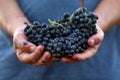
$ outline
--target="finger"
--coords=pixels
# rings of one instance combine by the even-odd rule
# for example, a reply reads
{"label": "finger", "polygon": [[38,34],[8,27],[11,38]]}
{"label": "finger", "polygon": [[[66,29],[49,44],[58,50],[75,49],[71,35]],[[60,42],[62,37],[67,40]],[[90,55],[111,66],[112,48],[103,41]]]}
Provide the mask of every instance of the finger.
{"label": "finger", "polygon": [[54,57],[50,58],[49,64],[48,62],[46,65],[47,66],[51,66],[54,62],[55,64],[55,60],[56,61]]}
{"label": "finger", "polygon": [[36,66],[51,66],[54,62],[55,64],[55,59],[52,57],[48,63],[42,63],[44,62],[39,63],[41,62],[37,63],[34,63],[31,65]]}
{"label": "finger", "polygon": [[95,55],[97,51],[99,45],[98,45],[94,47],[89,47],[85,52],[76,54],[73,55],[72,58],[78,61],[84,61],[89,59]]}
{"label": "finger", "polygon": [[100,43],[101,43],[102,40],[104,35],[103,31],[98,27],[97,26],[98,31],[97,34],[94,35],[88,39],[88,45],[90,46],[94,46]]}
{"label": "finger", "polygon": [[50,62],[50,58],[52,57],[50,52],[45,52],[41,58],[42,63],[46,63]]}
{"label": "finger", "polygon": [[45,52],[41,58],[39,58],[39,60],[35,63],[33,63],[33,65],[38,66],[42,66],[48,64],[50,62],[51,54],[49,52]]}
{"label": "finger", "polygon": [[67,58],[63,57],[62,59],[61,57],[61,61],[67,63],[72,64],[78,62],[77,60],[71,58]]}
{"label": "finger", "polygon": [[18,55],[19,60],[24,63],[33,63],[37,62],[42,55],[43,55],[44,47],[42,46],[38,46],[35,51],[35,52],[30,54],[25,52],[19,53],[17,53],[21,55]]}

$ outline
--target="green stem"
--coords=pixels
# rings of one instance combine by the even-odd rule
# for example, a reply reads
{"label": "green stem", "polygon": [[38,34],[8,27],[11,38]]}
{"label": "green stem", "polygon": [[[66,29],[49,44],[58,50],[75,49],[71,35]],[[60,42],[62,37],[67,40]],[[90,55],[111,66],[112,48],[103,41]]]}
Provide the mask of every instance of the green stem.
{"label": "green stem", "polygon": [[64,28],[65,29],[67,28],[61,24],[56,22],[49,19],[48,18],[48,22],[51,23],[49,24],[53,26],[58,25]]}
{"label": "green stem", "polygon": [[84,7],[84,0],[81,0],[81,7]]}
{"label": "green stem", "polygon": [[31,27],[29,29],[31,30],[33,27],[33,25],[28,25]]}
{"label": "green stem", "polygon": [[55,22],[54,22],[49,19],[48,18],[48,22],[49,22],[51,26],[54,26]]}
{"label": "green stem", "polygon": [[73,12],[69,19],[69,23],[72,23],[72,19],[74,15],[74,13],[75,11],[79,11],[82,7],[81,7],[77,9]]}
{"label": "green stem", "polygon": [[72,13],[72,14],[69,19],[72,19],[73,15],[74,17],[74,12],[77,11],[78,11],[82,8],[81,7],[77,9]]}

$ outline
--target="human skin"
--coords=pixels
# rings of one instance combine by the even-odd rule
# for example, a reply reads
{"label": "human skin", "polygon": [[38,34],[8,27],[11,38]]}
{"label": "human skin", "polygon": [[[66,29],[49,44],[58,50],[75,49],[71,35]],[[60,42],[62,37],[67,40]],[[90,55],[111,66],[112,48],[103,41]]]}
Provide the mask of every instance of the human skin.
{"label": "human skin", "polygon": [[[37,46],[27,41],[27,37],[24,34],[24,29],[26,26],[26,24],[24,23],[30,24],[29,20],[27,19],[19,7],[16,1],[17,0],[0,0],[0,24],[2,28],[6,31],[13,37],[13,41],[15,52],[17,56],[20,61],[27,64],[31,64],[37,66],[47,66],[53,64],[55,61],[55,59],[53,58],[49,52],[44,52],[43,54],[44,46]],[[97,23],[97,27],[98,31],[97,34],[96,34],[89,38],[88,43],[90,47],[83,53],[81,54],[76,54],[71,57],[73,58],[62,58],[61,61],[67,63],[74,63],[84,61],[89,59],[93,57],[96,53],[99,48],[100,45],[102,41],[104,36],[104,32],[108,30],[114,26],[115,25],[119,23],[120,19],[120,10],[119,8],[120,0],[104,0],[102,1],[101,1],[100,5],[96,8],[95,12],[99,15],[99,19]],[[27,42],[27,45],[22,44],[25,42]],[[115,15],[116,16],[111,16],[111,15]],[[109,9],[110,7],[110,11]],[[110,5],[111,4],[113,5]],[[103,14],[104,13],[106,14]]]}
{"label": "human skin", "polygon": [[[44,52],[43,54],[44,47],[42,46],[36,46],[33,44],[29,42],[28,43],[26,36],[24,34],[24,29],[26,26],[26,24],[24,23],[30,24],[29,20],[27,19],[19,7],[16,1],[17,0],[0,0],[0,22],[1,28],[2,28],[10,34],[13,38],[13,43],[15,50],[15,52],[19,60],[24,63],[29,64],[35,65],[38,66],[46,66],[51,64],[54,63],[55,60],[54,59],[50,54],[49,52]],[[23,45],[24,41],[25,43],[27,40],[27,45]]]}

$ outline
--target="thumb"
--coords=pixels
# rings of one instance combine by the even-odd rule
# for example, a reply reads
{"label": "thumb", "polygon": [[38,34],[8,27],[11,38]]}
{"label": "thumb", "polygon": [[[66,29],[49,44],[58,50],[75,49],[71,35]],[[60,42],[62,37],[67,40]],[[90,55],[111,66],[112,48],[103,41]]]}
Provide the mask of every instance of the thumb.
{"label": "thumb", "polygon": [[35,51],[37,47],[32,43],[25,40],[21,41],[21,49],[25,52],[31,52],[31,53]]}
{"label": "thumb", "polygon": [[93,36],[92,37],[88,39],[88,45],[90,46],[94,46],[100,43],[101,42],[101,38],[100,40],[99,36],[95,36],[97,35]]}
{"label": "thumb", "polygon": [[13,41],[15,45],[15,47],[20,49],[25,52],[34,52],[36,50],[37,46],[32,43],[28,41],[27,40],[26,36],[25,36],[23,31],[16,31],[14,35]]}
{"label": "thumb", "polygon": [[88,45],[90,46],[94,46],[100,44],[102,42],[104,35],[103,31],[98,27],[97,26],[97,30],[98,30],[96,34],[92,36],[88,39]]}

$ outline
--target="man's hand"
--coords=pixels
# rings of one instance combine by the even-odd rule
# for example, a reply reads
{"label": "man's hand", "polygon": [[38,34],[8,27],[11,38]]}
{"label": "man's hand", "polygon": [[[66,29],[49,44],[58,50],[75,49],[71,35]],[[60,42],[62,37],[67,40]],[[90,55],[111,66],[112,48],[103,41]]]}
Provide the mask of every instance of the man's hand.
{"label": "man's hand", "polygon": [[93,57],[96,53],[99,48],[100,45],[103,39],[104,35],[104,34],[100,27],[98,25],[97,27],[97,31],[98,29],[97,34],[94,35],[89,38],[88,41],[89,48],[82,53],[78,53],[73,55],[72,58],[62,58],[61,61],[67,63],[74,63],[84,61],[89,59]]}
{"label": "man's hand", "polygon": [[27,42],[27,38],[24,34],[24,28],[20,28],[16,30],[15,31],[15,32],[13,36],[13,41],[16,54],[19,60],[24,63],[31,64],[37,66],[48,66],[54,63],[55,61],[55,60],[51,55],[50,53],[46,51],[45,53],[44,50],[44,46],[40,45],[42,46],[37,46],[28,41]]}

